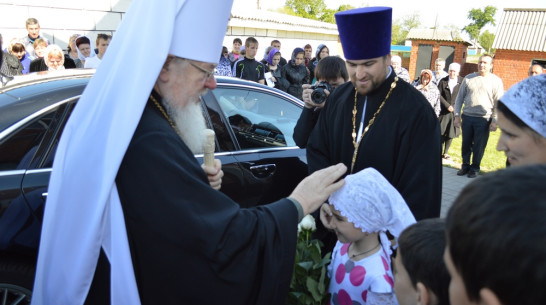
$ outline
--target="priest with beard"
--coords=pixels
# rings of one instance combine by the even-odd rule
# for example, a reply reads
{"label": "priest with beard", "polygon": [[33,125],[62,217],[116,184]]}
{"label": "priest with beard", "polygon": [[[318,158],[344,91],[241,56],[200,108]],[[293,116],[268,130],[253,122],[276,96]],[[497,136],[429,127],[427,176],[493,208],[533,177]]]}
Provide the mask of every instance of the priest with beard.
{"label": "priest with beard", "polygon": [[[203,170],[193,155],[202,148],[201,131],[205,126],[199,103],[201,95],[217,86],[213,74],[230,14],[232,1],[168,0],[159,5],[152,1],[134,0],[93,78],[89,82],[64,129],[55,157],[44,215],[32,304],[283,304],[288,292],[294,264],[298,221],[315,210],[344,182],[338,179],[346,172],[346,166],[339,164],[317,172],[302,180],[289,197],[267,205],[245,209],[217,190],[221,179],[220,165]],[[129,45],[138,38],[156,42],[153,49],[142,48],[135,52]],[[199,41],[201,48],[195,48],[186,41]],[[131,65],[135,62],[147,62],[147,65]],[[140,27],[144,19],[150,26]]]}
{"label": "priest with beard", "polygon": [[[311,172],[342,162],[354,173],[369,167],[375,168],[400,192],[417,220],[429,218],[439,217],[441,204],[442,171],[439,122],[432,108],[423,95],[409,84],[398,78],[390,65],[390,56],[392,8],[386,7],[367,7],[340,12],[335,15],[343,51],[351,81],[336,88],[329,96],[309,139],[307,147],[307,156],[309,167]],[[317,235],[331,245],[334,235],[323,230]],[[303,98],[311,100],[308,90]]]}

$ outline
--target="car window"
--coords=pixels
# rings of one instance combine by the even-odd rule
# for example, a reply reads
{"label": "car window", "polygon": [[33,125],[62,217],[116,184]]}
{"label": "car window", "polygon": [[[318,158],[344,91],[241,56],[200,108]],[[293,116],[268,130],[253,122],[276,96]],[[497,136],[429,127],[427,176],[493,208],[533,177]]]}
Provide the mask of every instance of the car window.
{"label": "car window", "polygon": [[213,93],[236,136],[242,150],[273,147],[277,147],[296,146],[293,137],[293,130],[301,112],[301,108],[287,100],[275,95],[239,88],[216,88]]}
{"label": "car window", "polygon": [[39,116],[17,130],[4,141],[0,144],[0,170],[16,170],[21,169],[34,168],[36,164],[33,164],[34,157],[42,141],[55,123],[58,116],[56,109]]}

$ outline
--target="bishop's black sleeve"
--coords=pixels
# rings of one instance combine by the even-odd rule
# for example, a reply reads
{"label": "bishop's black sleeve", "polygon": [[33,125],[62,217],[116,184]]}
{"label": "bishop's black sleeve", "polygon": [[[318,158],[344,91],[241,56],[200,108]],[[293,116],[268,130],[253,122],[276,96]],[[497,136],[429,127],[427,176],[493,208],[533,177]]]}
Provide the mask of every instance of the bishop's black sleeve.
{"label": "bishop's black sleeve", "polygon": [[222,193],[211,188],[203,171],[191,153],[166,123],[163,129],[135,136],[126,153],[116,180],[125,217],[129,242],[142,304],[196,304],[206,298],[208,304],[225,304],[226,300],[231,304],[282,304],[286,296],[291,278],[295,252],[298,212],[291,200],[283,199],[271,204],[248,209],[243,209]]}

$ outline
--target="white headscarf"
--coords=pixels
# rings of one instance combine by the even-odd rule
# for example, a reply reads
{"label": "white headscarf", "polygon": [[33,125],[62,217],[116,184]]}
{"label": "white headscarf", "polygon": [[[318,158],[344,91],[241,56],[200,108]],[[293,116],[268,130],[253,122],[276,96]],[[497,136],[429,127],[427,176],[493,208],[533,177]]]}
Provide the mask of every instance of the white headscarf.
{"label": "white headscarf", "polygon": [[504,105],[533,130],[535,131],[543,137],[546,138],[546,74],[542,74],[537,76],[532,76],[514,85],[501,97],[501,101]]}
{"label": "white headscarf", "polygon": [[390,246],[391,244],[385,232],[388,230],[397,240],[402,231],[410,225],[416,222],[414,217],[401,195],[378,171],[373,168],[367,168],[354,174],[346,176],[344,186],[329,197],[329,203],[334,205],[335,208],[353,224],[364,232],[373,233],[379,233],[382,246],[389,256],[392,252]]}
{"label": "white headscarf", "polygon": [[[92,281],[101,247],[105,250],[111,266],[111,304],[140,304],[128,243],[123,213],[115,183],[117,172],[139,121],[150,94],[168,54],[195,60],[217,64],[231,9],[233,0],[169,0],[159,3],[147,0],[134,0],[118,29],[101,64],[87,86],[65,128],[57,149],[46,203],[32,304],[83,304]],[[153,49],[145,48],[134,49],[133,41],[155,41]],[[188,42],[199,42],[199,48]]]}
{"label": "white headscarf", "polygon": [[90,42],[89,41],[90,51],[90,55],[87,57],[84,56],[81,52],[79,48],[76,43],[76,49],[78,56],[79,59],[83,61],[84,61],[88,58],[90,58],[96,56],[96,54],[89,38],[90,37],[84,36],[86,35],[81,35],[76,38],[76,40],[80,38],[80,37],[84,37],[88,39]]}

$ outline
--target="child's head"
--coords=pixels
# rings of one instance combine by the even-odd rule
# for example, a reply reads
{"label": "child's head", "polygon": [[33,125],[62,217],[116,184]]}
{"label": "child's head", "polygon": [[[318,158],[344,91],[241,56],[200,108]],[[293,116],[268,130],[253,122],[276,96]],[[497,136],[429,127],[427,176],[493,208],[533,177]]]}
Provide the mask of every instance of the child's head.
{"label": "child's head", "polygon": [[390,256],[390,243],[386,234],[387,229],[396,239],[400,235],[401,231],[411,224],[415,223],[415,219],[401,195],[378,171],[372,168],[367,168],[357,173],[346,176],[344,186],[330,196],[329,203],[334,206],[336,210],[357,228],[366,233],[379,233],[382,245]]}
{"label": "child's head", "polygon": [[438,305],[449,305],[449,301],[448,288],[450,280],[449,274],[443,261],[443,255],[445,247],[445,219],[425,219],[414,224],[405,229],[401,234],[398,240],[398,247],[396,251],[393,255],[393,261],[394,289],[399,305],[415,305],[419,304]]}
{"label": "child's head", "polygon": [[233,40],[232,51],[233,53],[238,54],[239,54],[242,44],[242,40],[240,38],[236,38]]}
{"label": "child's head", "polygon": [[256,55],[258,48],[259,45],[257,40],[253,37],[248,37],[245,41],[245,47],[246,53],[245,57],[250,59],[254,59]]}
{"label": "child's head", "polygon": [[448,213],[446,221],[446,232],[447,242],[444,258],[451,277],[451,283],[449,289],[451,304],[475,304],[498,301],[498,304],[517,305],[546,304],[546,291],[544,287],[546,280],[546,186],[546,165],[516,167],[498,171],[484,176],[472,182],[463,189]]}

